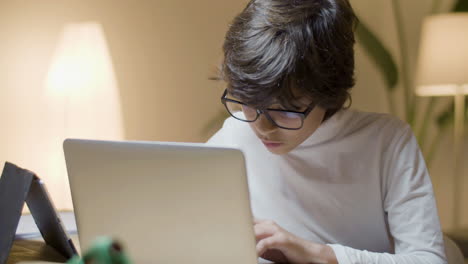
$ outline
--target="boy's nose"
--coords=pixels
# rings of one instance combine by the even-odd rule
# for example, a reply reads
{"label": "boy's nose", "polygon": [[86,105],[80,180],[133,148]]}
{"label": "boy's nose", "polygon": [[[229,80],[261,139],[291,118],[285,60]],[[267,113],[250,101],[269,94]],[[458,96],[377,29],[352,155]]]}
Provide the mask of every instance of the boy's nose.
{"label": "boy's nose", "polygon": [[262,113],[254,123],[254,125],[258,131],[260,133],[264,135],[268,134],[272,132],[277,129],[277,126],[263,114]]}

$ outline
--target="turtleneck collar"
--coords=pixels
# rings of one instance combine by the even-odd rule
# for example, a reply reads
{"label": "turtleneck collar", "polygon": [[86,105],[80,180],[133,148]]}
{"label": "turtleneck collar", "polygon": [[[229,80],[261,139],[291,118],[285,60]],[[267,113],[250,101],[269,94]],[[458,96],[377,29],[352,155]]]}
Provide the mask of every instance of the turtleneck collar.
{"label": "turtleneck collar", "polygon": [[322,124],[317,128],[315,132],[311,135],[295,149],[291,151],[299,150],[306,147],[310,147],[316,145],[321,144],[330,140],[337,136],[341,129],[343,124],[347,122],[344,121],[349,117],[352,110],[348,109],[343,109],[338,111],[332,116],[326,120],[322,122]]}

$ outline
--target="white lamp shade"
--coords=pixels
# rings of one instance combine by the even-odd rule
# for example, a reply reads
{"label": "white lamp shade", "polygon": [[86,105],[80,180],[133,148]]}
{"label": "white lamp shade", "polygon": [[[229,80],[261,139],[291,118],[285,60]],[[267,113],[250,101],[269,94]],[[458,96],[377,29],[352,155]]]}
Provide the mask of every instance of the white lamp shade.
{"label": "white lamp shade", "polygon": [[416,94],[423,96],[430,96],[453,95],[459,93],[468,94],[468,13],[452,13],[448,14],[438,15],[427,17],[424,21],[421,36],[418,60],[416,82]]}
{"label": "white lamp shade", "polygon": [[72,205],[62,146],[63,140],[68,137],[110,140],[122,140],[124,134],[120,100],[120,96],[111,58],[102,26],[94,22],[85,22],[66,25],[61,35],[45,81],[45,95],[49,115],[43,119],[50,119],[50,131],[47,135],[50,140],[50,149],[42,156],[49,161],[49,166],[41,176],[48,188],[56,207],[60,209],[72,209]]}
{"label": "white lamp shade", "polygon": [[65,136],[96,139],[105,139],[118,140],[123,138],[123,127],[121,115],[120,97],[114,72],[111,57],[109,53],[103,30],[100,24],[92,22],[68,24],[64,29],[47,77],[47,90],[49,99],[57,98],[65,103]]}

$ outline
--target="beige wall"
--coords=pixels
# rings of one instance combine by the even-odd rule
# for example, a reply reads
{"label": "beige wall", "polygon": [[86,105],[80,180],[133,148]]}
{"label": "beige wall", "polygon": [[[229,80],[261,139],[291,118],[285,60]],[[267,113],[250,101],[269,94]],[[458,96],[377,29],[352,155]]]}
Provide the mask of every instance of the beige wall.
{"label": "beige wall", "polygon": [[[245,0],[232,1],[208,0],[193,1],[185,0],[139,0],[135,1],[113,0],[86,1],[32,0],[1,0],[0,5],[0,30],[2,37],[0,44],[0,109],[3,119],[0,131],[0,161],[9,160],[39,172],[44,178],[58,160],[44,160],[44,155],[52,148],[45,138],[58,129],[48,122],[47,102],[43,100],[43,82],[61,31],[64,24],[85,21],[96,21],[102,23],[108,42],[120,93],[125,134],[125,139],[173,141],[204,141],[210,136],[201,132],[206,122],[220,111],[219,97],[222,90],[222,84],[207,80],[214,74],[221,55],[222,40],[229,21],[244,7]],[[354,102],[353,107],[367,111],[386,112],[387,108],[382,79],[359,45],[356,50],[357,58],[357,84],[353,93]],[[351,0],[359,16],[382,38],[393,54],[398,54],[398,45],[391,1],[385,0]],[[450,137],[446,136],[431,172],[444,229],[450,227],[450,216],[451,208]],[[401,1],[409,46],[409,62],[413,71],[421,19],[429,9],[432,1],[423,0]],[[67,206],[67,201],[58,197],[68,194],[53,186],[53,196],[59,206]],[[468,209],[464,214],[464,223],[468,223]],[[443,2],[443,9],[451,4],[452,0]],[[468,179],[464,189],[468,191]]]}
{"label": "beige wall", "polygon": [[63,135],[63,123],[57,122],[63,114],[61,109],[53,108],[45,93],[44,82],[64,26],[69,23],[93,21],[101,23],[109,46],[121,99],[125,139],[171,141],[204,141],[210,136],[201,132],[207,121],[221,108],[219,101],[223,85],[207,79],[215,74],[221,56],[221,46],[225,31],[230,20],[243,7],[243,1],[202,0],[198,1],[168,0],[127,1],[105,0],[101,1],[17,0],[1,0],[0,5],[0,30],[2,37],[0,43],[0,112],[3,118],[0,131],[0,162],[10,161],[37,172],[45,181],[58,208],[67,208],[71,207],[67,183],[59,138]]}

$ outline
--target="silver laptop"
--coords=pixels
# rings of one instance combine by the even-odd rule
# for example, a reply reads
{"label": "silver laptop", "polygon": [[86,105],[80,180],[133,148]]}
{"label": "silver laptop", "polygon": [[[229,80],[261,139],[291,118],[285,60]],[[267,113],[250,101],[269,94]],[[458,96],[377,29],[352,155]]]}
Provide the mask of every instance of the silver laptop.
{"label": "silver laptop", "polygon": [[185,143],[93,141],[89,140],[67,139],[64,143],[64,149],[81,249],[87,249],[97,236],[109,236],[115,238],[121,242],[135,264],[153,263],[198,264],[252,264],[257,263],[253,222],[249,201],[245,164],[241,151],[233,149],[208,147],[203,144]]}

